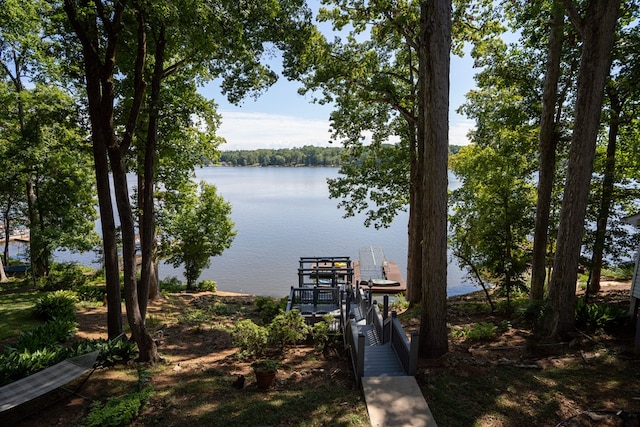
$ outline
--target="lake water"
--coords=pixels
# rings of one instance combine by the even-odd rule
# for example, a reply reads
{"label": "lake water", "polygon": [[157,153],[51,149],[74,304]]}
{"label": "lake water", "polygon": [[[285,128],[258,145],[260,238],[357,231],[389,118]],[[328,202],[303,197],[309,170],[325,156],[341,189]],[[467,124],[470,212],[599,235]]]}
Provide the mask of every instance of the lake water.
{"label": "lake water", "polygon": [[[299,257],[348,256],[357,261],[360,247],[378,246],[383,248],[387,260],[397,262],[406,279],[408,212],[400,213],[389,228],[377,230],[363,226],[364,217],[342,218],[343,212],[337,208],[338,199],[329,199],[326,179],[338,177],[338,168],[255,168],[212,167],[196,170],[197,179],[216,185],[219,194],[232,204],[232,216],[237,233],[231,248],[224,251],[222,255],[212,258],[211,266],[202,272],[200,280],[208,279],[215,280],[219,290],[280,297],[288,295],[290,287],[297,285],[297,270]],[[473,284],[467,281],[455,262],[450,262],[448,269],[448,295],[456,295],[476,290]],[[85,264],[90,263],[95,256],[64,253],[57,253],[57,258],[62,261],[76,260]],[[160,268],[160,277],[175,276],[183,280],[182,269],[162,264]]]}

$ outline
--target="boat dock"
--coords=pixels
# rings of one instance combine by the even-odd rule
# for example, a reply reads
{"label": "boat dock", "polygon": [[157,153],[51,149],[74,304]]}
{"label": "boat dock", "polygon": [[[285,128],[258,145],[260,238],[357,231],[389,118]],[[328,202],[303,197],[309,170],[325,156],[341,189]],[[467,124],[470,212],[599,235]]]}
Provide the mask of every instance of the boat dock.
{"label": "boat dock", "polygon": [[394,311],[389,314],[389,295],[384,295],[381,309],[373,298],[372,286],[361,287],[358,280],[354,284],[348,281],[351,271],[351,261],[342,257],[338,260],[330,257],[314,258],[301,258],[299,272],[299,286],[291,288],[287,311],[298,309],[308,324],[315,324],[328,314],[334,318],[333,329],[342,332],[344,345],[350,356],[356,384],[362,388],[371,422],[375,427],[394,426],[433,427],[437,426],[415,378],[417,370],[419,337],[416,332],[408,338]]}

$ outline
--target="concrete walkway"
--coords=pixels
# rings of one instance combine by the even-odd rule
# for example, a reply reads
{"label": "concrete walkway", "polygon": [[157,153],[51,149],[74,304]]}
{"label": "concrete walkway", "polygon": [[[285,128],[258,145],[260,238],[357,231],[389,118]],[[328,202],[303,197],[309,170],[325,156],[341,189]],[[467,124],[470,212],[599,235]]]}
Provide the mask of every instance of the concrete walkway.
{"label": "concrete walkway", "polygon": [[414,377],[410,376],[377,376],[375,377],[362,377],[362,386],[372,427],[438,427],[420,389]]}

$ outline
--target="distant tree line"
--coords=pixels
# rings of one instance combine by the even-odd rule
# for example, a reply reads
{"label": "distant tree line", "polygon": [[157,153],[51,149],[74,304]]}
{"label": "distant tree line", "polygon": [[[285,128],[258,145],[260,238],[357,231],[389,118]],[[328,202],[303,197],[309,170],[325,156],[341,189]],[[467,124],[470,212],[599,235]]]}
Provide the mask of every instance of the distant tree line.
{"label": "distant tree line", "polygon": [[[307,145],[300,148],[266,149],[246,150],[237,150],[223,151],[220,156],[219,163],[228,166],[314,166],[337,167],[342,165],[344,147],[320,147]],[[449,149],[450,155],[459,152],[460,146],[450,144]]]}

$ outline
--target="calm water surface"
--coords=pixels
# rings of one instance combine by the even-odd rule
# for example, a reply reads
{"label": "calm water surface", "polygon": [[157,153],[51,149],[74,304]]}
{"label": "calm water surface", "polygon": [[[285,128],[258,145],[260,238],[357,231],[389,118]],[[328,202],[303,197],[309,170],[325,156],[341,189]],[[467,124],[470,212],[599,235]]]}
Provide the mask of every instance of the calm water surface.
{"label": "calm water surface", "polygon": [[[237,234],[232,246],[217,257],[212,258],[211,266],[202,272],[200,280],[208,279],[215,280],[220,290],[281,297],[287,295],[291,286],[297,286],[297,270],[299,257],[348,256],[357,261],[360,247],[378,246],[383,248],[387,260],[397,262],[406,279],[408,213],[401,212],[389,228],[377,230],[363,226],[364,216],[343,219],[343,211],[337,208],[338,199],[329,199],[326,179],[338,177],[338,168],[253,168],[213,167],[196,170],[197,179],[216,185],[219,194],[232,204],[232,215]],[[448,295],[456,295],[477,290],[464,276],[455,262],[450,262],[448,268]],[[76,261],[86,265],[95,264],[95,254],[77,254],[58,252],[55,257],[61,261]],[[161,264],[160,277],[174,276],[183,280],[183,269]],[[450,187],[455,186],[455,181],[450,177]],[[13,257],[19,248],[15,246],[12,250]]]}
{"label": "calm water surface", "polygon": [[[377,230],[363,226],[364,216],[343,219],[343,211],[336,207],[338,200],[329,198],[326,179],[338,177],[338,170],[334,168],[247,168],[213,167],[197,170],[197,178],[217,186],[219,194],[232,204],[232,216],[238,233],[231,247],[220,256],[212,258],[211,267],[202,272],[200,280],[211,279],[216,281],[220,290],[275,296],[287,295],[291,286],[296,286],[299,257],[349,256],[356,261],[360,247],[377,246],[383,247],[386,258],[397,263],[406,278],[408,213],[402,212],[389,228]],[[451,296],[475,290],[473,285],[464,283],[463,274],[453,262],[448,269],[448,291]],[[182,278],[182,270],[163,265],[160,270],[161,277],[172,276]]]}

